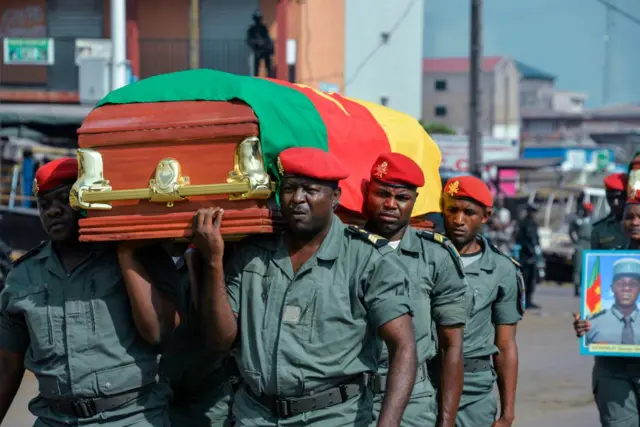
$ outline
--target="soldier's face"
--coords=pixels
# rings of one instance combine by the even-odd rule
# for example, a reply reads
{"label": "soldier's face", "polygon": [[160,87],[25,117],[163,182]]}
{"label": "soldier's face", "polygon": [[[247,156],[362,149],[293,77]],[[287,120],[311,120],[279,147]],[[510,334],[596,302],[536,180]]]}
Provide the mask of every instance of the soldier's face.
{"label": "soldier's face", "polygon": [[72,209],[69,204],[69,194],[71,189],[71,185],[66,185],[40,195],[37,198],[39,213],[42,226],[52,241],[65,241],[78,238],[78,226],[79,212]]}
{"label": "soldier's face", "polygon": [[617,278],[612,285],[612,288],[616,303],[617,304],[623,307],[627,307],[635,305],[640,291],[640,278],[636,276],[622,276]]}
{"label": "soldier's face", "polygon": [[301,238],[312,237],[327,227],[331,223],[334,211],[338,204],[341,191],[335,184],[297,176],[295,177],[284,177],[281,182],[280,191],[281,212],[291,232]]}
{"label": "soldier's face", "polygon": [[640,241],[640,204],[627,204],[625,208],[623,217],[622,222],[624,230],[629,239],[633,241]]}
{"label": "soldier's face", "polygon": [[369,221],[373,224],[376,232],[387,238],[392,238],[409,224],[417,196],[416,190],[403,187],[397,187],[386,185],[373,179],[367,186],[365,190],[365,213]]}
{"label": "soldier's face", "polygon": [[452,198],[446,193],[443,198],[443,215],[445,228],[447,237],[453,242],[456,247],[462,247],[475,240],[483,224],[487,222],[492,210],[470,200]]}

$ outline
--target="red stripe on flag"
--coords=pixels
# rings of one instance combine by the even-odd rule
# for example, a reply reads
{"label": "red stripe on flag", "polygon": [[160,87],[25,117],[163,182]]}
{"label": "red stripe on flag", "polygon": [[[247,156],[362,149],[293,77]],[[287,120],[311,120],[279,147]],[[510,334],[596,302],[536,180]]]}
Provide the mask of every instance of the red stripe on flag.
{"label": "red stripe on flag", "polygon": [[591,283],[590,283],[586,293],[586,301],[587,307],[591,313],[596,312],[597,306],[601,299],[601,287],[600,262],[599,258],[596,258],[591,275],[590,279]]}
{"label": "red stripe on flag", "polygon": [[349,178],[341,182],[342,194],[340,202],[342,207],[355,212],[362,212],[363,202],[363,180],[369,180],[370,171],[379,154],[391,151],[388,137],[380,125],[370,112],[364,106],[344,98],[337,94],[328,94],[309,87],[270,79],[273,82],[293,88],[305,94],[314,105],[321,117],[327,130],[329,151],[334,154],[344,162],[350,173]]}

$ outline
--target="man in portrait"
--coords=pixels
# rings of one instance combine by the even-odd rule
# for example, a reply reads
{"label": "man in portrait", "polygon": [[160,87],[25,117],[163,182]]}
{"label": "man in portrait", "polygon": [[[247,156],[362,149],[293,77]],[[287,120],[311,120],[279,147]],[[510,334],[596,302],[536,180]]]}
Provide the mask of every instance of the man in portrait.
{"label": "man in portrait", "polygon": [[637,302],[640,291],[640,259],[626,257],[615,261],[613,265],[613,275],[611,289],[614,296],[614,303],[611,308],[602,310],[592,315],[589,319],[591,327],[586,336],[586,345],[595,343],[604,344],[622,344],[629,345],[640,344],[640,317]]}

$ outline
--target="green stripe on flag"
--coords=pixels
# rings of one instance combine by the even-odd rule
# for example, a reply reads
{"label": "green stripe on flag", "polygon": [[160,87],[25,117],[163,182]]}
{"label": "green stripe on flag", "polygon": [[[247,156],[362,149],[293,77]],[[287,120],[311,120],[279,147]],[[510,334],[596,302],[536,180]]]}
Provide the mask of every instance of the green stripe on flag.
{"label": "green stripe on flag", "polygon": [[328,140],[326,126],[312,102],[302,93],[294,89],[263,79],[246,76],[240,76],[208,69],[196,69],[160,75],[148,78],[113,91],[106,96],[97,104],[96,108],[110,104],[120,104],[191,101],[223,101],[240,100],[248,104],[258,116],[262,151],[266,169],[277,177],[276,161],[278,154],[286,148],[298,146],[313,147],[328,151]]}
{"label": "green stripe on flag", "polygon": [[596,257],[596,259],[594,263],[595,264],[591,272],[589,283],[589,288],[591,288],[598,281],[599,273],[600,262],[599,257]]}

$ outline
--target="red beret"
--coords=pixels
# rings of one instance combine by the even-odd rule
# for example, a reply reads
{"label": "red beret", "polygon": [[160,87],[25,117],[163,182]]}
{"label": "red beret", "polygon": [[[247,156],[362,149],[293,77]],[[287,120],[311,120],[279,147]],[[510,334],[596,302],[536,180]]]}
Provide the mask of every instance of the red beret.
{"label": "red beret", "polygon": [[444,193],[455,198],[469,198],[487,207],[493,207],[493,197],[487,185],[481,180],[473,176],[460,176],[451,178],[448,180],[444,188]]}
{"label": "red beret", "polygon": [[423,186],[425,182],[424,173],[418,164],[410,158],[402,154],[390,152],[380,155],[374,164],[371,170],[371,177],[384,183],[399,185],[405,185],[419,188]]}
{"label": "red beret", "polygon": [[43,165],[36,171],[33,186],[33,191],[35,195],[51,190],[63,184],[73,183],[77,179],[78,173],[78,164],[76,158],[59,158]]}
{"label": "red beret", "polygon": [[281,176],[290,175],[298,175],[320,180],[333,181],[339,181],[347,178],[350,174],[340,160],[333,154],[317,148],[307,147],[295,147],[284,150],[280,154],[277,161],[278,172]]}
{"label": "red beret", "polygon": [[592,203],[588,202],[584,202],[583,205],[584,210],[588,212],[592,212],[594,208]]}
{"label": "red beret", "polygon": [[607,176],[603,181],[606,190],[617,191],[625,191],[627,183],[627,175],[624,173],[616,173]]}

